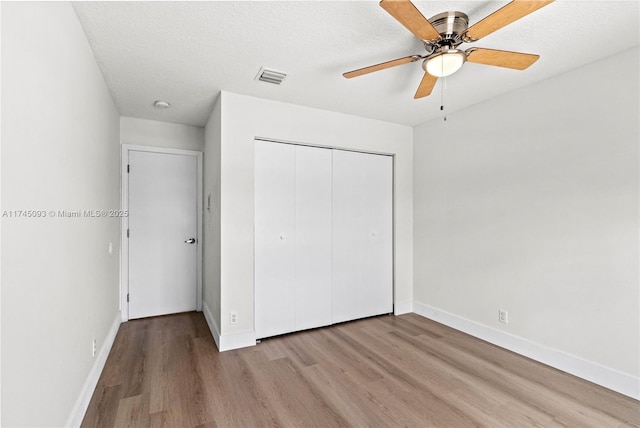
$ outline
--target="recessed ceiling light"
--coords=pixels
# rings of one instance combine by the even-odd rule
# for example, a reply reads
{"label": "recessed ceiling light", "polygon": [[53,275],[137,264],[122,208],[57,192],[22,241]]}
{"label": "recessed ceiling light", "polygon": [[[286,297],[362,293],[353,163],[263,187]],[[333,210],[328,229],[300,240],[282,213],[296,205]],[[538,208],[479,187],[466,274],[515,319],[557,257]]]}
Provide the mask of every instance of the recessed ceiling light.
{"label": "recessed ceiling light", "polygon": [[165,109],[169,108],[171,104],[169,102],[161,100],[156,100],[153,105],[154,105],[154,107],[161,109]]}

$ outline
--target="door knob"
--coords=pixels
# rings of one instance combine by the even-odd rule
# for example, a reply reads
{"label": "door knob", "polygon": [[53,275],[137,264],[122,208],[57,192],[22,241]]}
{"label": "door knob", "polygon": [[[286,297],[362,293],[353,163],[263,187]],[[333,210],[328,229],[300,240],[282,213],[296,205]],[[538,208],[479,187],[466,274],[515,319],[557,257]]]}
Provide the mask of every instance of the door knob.
{"label": "door knob", "polygon": [[185,243],[192,244],[196,243],[196,239],[195,238],[191,238],[189,239],[184,241]]}

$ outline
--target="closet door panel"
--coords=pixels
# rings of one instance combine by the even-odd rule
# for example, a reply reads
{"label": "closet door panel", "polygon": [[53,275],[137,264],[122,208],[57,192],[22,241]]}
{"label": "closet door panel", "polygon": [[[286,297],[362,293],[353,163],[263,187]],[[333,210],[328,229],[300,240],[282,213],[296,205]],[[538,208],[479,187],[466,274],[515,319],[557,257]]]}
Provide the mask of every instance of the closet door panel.
{"label": "closet door panel", "polygon": [[334,150],[333,155],[333,255],[332,260],[333,278],[332,297],[333,323],[391,312],[393,308],[392,215],[392,157]]}
{"label": "closet door panel", "polygon": [[296,150],[296,259],[295,263],[296,279],[295,299],[296,331],[331,324],[331,266],[332,262],[331,211],[332,186],[331,188],[332,158],[332,150],[297,145]]}
{"label": "closet door panel", "polygon": [[257,141],[255,147],[255,256],[254,269],[255,299],[255,320],[256,336],[260,338],[295,331],[295,150],[295,146]]}

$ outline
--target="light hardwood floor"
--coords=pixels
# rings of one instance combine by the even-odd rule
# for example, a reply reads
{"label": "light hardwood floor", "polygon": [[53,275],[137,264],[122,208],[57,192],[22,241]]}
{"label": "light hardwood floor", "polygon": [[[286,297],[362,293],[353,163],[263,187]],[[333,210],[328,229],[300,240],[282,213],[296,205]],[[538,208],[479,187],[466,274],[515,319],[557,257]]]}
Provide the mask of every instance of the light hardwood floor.
{"label": "light hardwood floor", "polygon": [[84,427],[164,426],[171,427],[320,427],[352,426],[363,427],[462,427],[475,426],[498,427],[560,426],[583,427],[640,427],[640,402],[530,360],[414,314],[376,317],[264,340],[254,347],[219,354],[201,313],[186,313],[133,321],[122,324],[83,422]]}

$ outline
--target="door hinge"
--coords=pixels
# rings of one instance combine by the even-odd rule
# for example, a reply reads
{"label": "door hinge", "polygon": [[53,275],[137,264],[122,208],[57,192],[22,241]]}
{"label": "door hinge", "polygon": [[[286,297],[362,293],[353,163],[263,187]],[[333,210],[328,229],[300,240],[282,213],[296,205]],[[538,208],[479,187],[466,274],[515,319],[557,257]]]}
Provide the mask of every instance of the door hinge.
{"label": "door hinge", "polygon": [[129,292],[127,295],[127,302],[129,302]]}
{"label": "door hinge", "polygon": [[127,168],[127,173],[130,173],[130,166],[128,163]]}
{"label": "door hinge", "polygon": [[131,230],[127,229],[127,232],[126,235],[128,239],[130,236],[130,231]]}

